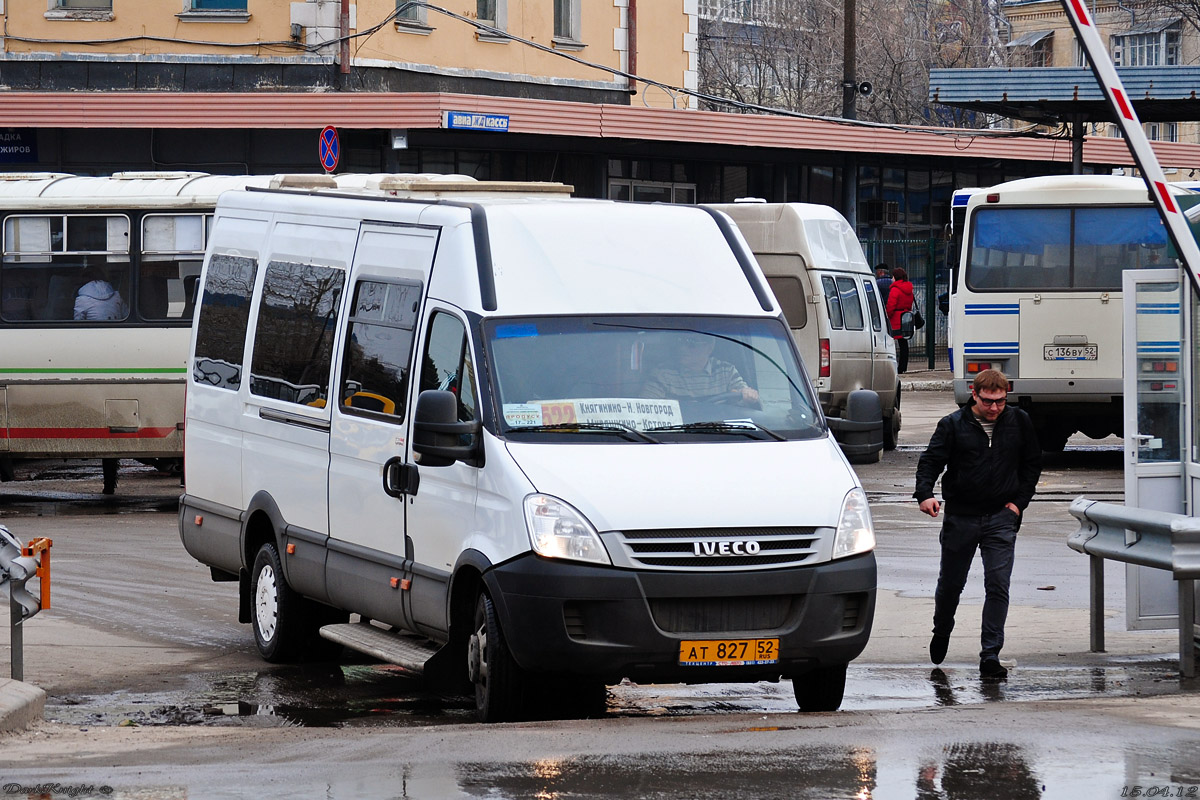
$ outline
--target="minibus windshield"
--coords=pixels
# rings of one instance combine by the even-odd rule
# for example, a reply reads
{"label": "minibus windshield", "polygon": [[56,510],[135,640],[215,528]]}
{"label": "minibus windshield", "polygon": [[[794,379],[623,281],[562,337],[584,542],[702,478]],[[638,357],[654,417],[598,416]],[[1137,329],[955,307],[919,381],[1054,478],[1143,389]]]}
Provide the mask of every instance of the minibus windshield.
{"label": "minibus windshield", "polygon": [[694,317],[590,317],[491,319],[483,325],[503,435],[525,441],[605,441],[647,444],[683,441],[772,441],[819,438],[827,432],[808,380],[795,354],[787,328],[778,319]]}

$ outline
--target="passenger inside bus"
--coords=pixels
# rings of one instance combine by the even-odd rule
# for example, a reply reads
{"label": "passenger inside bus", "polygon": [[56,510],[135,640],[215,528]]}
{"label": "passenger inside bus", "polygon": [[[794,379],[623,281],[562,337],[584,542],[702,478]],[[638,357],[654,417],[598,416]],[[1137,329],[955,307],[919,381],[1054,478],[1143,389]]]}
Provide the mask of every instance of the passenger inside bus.
{"label": "passenger inside bus", "polygon": [[83,273],[83,282],[77,293],[74,306],[74,319],[91,321],[104,320],[122,320],[128,315],[128,307],[119,293],[105,277],[100,270],[94,267],[87,267]]}

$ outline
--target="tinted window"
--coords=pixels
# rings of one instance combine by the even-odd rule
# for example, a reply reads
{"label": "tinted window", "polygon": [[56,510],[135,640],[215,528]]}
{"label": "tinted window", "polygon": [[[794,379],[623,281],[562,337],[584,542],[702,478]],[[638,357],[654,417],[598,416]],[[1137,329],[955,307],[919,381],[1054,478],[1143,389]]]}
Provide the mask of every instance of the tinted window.
{"label": "tinted window", "polygon": [[232,390],[239,389],[241,382],[244,345],[248,325],[250,302],[258,263],[252,258],[215,253],[210,262],[197,324],[196,348],[192,376],[194,381]]}
{"label": "tinted window", "polygon": [[878,332],[882,330],[881,321],[881,314],[874,283],[871,279],[865,279],[863,284],[865,295],[865,300],[871,321],[871,326],[873,330]]}
{"label": "tinted window", "polygon": [[971,220],[972,230],[966,277],[968,286],[976,290],[1037,289],[1047,290],[1096,289],[1120,291],[1122,270],[1167,266],[1169,262],[1166,233],[1155,209],[1148,207],[1088,207],[1074,208],[1001,207],[977,209]]}
{"label": "tinted window", "polygon": [[863,313],[856,284],[853,278],[847,277],[838,277],[836,281],[840,298],[842,311],[846,328],[853,330],[864,330],[864,320]]}
{"label": "tinted window", "polygon": [[831,327],[837,329],[842,329],[844,326],[842,309],[838,290],[833,278],[828,276],[822,276],[821,281],[827,304]]}
{"label": "tinted window", "polygon": [[319,265],[272,261],[267,267],[255,338],[251,369],[251,393],[300,404],[324,407],[327,398],[334,335],[345,276],[341,270]]}
{"label": "tinted window", "polygon": [[347,339],[341,400],[343,410],[348,413],[374,412],[399,417],[404,416],[414,331],[421,290],[417,283],[388,283],[376,281],[360,281],[356,286]]}
{"label": "tinted window", "polygon": [[471,356],[463,323],[447,313],[436,313],[432,318],[424,356],[420,381],[421,390],[437,389],[451,391],[458,396],[458,420],[463,421],[475,420],[477,414],[477,396]]}
{"label": "tinted window", "polygon": [[803,328],[807,323],[805,300],[803,288],[799,279],[793,276],[768,276],[767,280],[779,303],[790,328]]}

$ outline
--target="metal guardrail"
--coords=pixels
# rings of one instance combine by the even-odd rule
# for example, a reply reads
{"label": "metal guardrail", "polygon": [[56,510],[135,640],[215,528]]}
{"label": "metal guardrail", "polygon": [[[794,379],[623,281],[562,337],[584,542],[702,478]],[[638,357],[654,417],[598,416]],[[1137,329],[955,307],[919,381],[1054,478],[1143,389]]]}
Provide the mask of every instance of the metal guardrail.
{"label": "metal guardrail", "polygon": [[1103,614],[1104,606],[1104,586],[1103,563],[1105,559],[1170,571],[1177,585],[1179,606],[1180,673],[1182,677],[1192,678],[1196,676],[1195,580],[1200,577],[1200,518],[1094,501],[1079,496],[1069,507],[1069,512],[1080,521],[1080,529],[1068,537],[1068,547],[1090,557],[1090,623],[1092,652],[1104,652]]}

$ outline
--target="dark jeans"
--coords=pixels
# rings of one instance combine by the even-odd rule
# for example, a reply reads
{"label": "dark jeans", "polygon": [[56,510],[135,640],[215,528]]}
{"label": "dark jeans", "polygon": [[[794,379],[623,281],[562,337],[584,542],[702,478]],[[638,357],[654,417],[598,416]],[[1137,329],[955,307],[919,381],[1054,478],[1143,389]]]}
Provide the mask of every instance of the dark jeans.
{"label": "dark jeans", "polygon": [[979,516],[946,514],[940,534],[941,556],[939,577],[935,594],[934,635],[949,636],[954,626],[954,616],[977,548],[981,553],[984,569],[985,600],[982,615],[980,659],[997,658],[1004,642],[1004,628],[1009,606],[1009,588],[1014,556],[1018,516],[1007,508],[991,514]]}
{"label": "dark jeans", "polygon": [[895,339],[895,343],[897,355],[897,360],[898,372],[902,374],[907,372],[909,349],[909,344],[908,339],[901,337]]}

